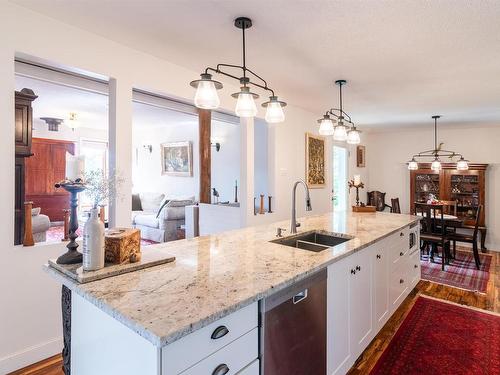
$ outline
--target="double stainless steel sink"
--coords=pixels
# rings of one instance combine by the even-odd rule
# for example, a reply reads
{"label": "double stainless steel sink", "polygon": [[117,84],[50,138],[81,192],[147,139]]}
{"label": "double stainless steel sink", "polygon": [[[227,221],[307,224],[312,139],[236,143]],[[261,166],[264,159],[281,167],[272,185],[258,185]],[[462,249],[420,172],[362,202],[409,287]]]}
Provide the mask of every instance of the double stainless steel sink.
{"label": "double stainless steel sink", "polygon": [[314,230],[282,238],[275,239],[270,242],[301,249],[315,252],[319,252],[350,240],[354,237],[352,237],[347,235],[330,233],[325,231],[318,231]]}

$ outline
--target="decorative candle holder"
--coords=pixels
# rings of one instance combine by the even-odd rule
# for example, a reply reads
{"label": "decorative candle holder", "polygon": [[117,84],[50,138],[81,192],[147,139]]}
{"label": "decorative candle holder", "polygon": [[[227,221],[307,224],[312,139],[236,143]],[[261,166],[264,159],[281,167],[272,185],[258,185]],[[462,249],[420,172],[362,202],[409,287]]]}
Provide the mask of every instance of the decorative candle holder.
{"label": "decorative candle holder", "polygon": [[364,188],[364,184],[365,183],[361,182],[360,177],[359,175],[355,175],[353,180],[348,181],[348,183],[349,189],[350,189],[354,187],[356,190],[356,206],[358,206],[360,205],[359,198],[359,190],[360,188]]}
{"label": "decorative candle holder", "polygon": [[70,213],[69,234],[70,242],[66,245],[68,251],[59,257],[56,262],[59,264],[71,264],[82,263],[83,257],[82,253],[78,252],[77,249],[79,245],[76,243],[78,224],[77,210],[78,204],[78,193],[83,191],[87,188],[81,179],[78,179],[74,181],[66,180],[55,184],[55,188],[62,188],[71,194],[70,201],[70,205],[71,209]]}

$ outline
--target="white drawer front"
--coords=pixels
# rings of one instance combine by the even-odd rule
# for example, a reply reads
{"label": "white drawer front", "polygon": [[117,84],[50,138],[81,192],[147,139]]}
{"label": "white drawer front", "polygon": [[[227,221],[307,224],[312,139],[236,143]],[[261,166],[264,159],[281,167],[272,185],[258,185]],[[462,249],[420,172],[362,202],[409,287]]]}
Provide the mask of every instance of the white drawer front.
{"label": "white drawer front", "polygon": [[249,365],[240,371],[237,375],[259,375],[260,371],[259,366],[259,360],[257,359]]}
{"label": "white drawer front", "polygon": [[[236,374],[247,366],[258,357],[258,327],[238,339],[193,366],[182,373],[182,375],[217,375],[219,374],[232,375]],[[223,369],[227,369],[226,373]]]}
{"label": "white drawer front", "polygon": [[[258,326],[258,304],[256,302],[248,306],[214,322],[168,345],[162,349],[162,374],[173,375],[178,374],[198,362],[202,360],[210,355]],[[217,338],[211,337],[217,331],[221,337]]]}
{"label": "white drawer front", "polygon": [[414,253],[410,255],[409,264],[411,275],[410,288],[413,289],[420,279],[421,277],[421,270],[420,255],[420,251],[415,251]]}
{"label": "white drawer front", "polygon": [[399,269],[391,273],[390,276],[389,286],[390,290],[390,295],[391,311],[394,312],[406,296],[406,292],[408,287],[408,282],[407,278],[411,276],[405,273],[407,267],[400,267]]}

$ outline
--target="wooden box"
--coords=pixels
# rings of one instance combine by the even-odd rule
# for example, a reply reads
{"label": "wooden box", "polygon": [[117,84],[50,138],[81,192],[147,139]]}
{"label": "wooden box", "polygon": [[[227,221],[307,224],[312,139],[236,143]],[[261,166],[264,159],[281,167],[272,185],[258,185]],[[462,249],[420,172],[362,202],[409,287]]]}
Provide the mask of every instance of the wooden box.
{"label": "wooden box", "polygon": [[368,206],[352,206],[352,211],[355,212],[372,213],[376,212],[376,207],[374,206],[370,206],[366,205]]}
{"label": "wooden box", "polygon": [[140,230],[131,228],[113,228],[106,232],[105,239],[105,260],[107,263],[118,264],[138,262],[141,258],[140,243]]}

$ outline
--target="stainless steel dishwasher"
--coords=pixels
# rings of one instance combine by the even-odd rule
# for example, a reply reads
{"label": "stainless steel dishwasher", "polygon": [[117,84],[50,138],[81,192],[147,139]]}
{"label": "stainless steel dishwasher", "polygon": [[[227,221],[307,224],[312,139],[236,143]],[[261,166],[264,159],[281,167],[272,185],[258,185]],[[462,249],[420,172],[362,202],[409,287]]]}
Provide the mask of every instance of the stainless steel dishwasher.
{"label": "stainless steel dishwasher", "polygon": [[326,269],[268,297],[261,302],[260,343],[261,375],[326,375],[326,308],[327,273]]}

